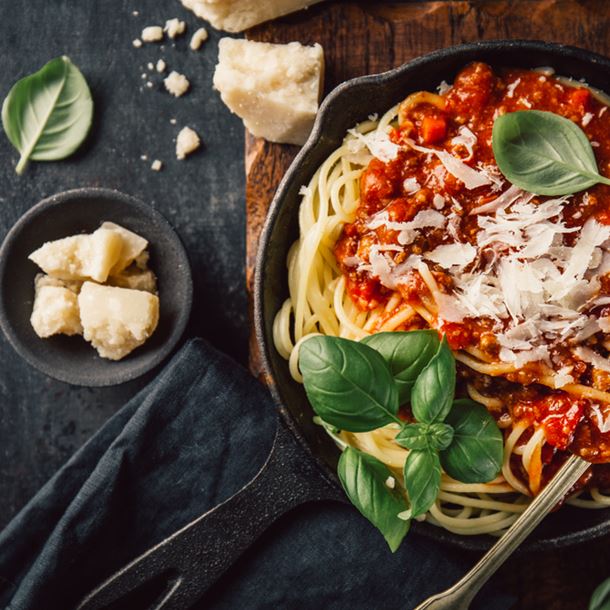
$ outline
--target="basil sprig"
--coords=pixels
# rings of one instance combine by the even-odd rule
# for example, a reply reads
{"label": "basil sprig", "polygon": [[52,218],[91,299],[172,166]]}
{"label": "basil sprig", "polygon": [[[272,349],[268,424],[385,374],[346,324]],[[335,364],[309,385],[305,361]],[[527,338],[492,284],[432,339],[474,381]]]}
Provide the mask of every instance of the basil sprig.
{"label": "basil sprig", "polygon": [[595,590],[593,593],[589,603],[588,610],[610,610],[610,577],[601,583]]}
{"label": "basil sprig", "polygon": [[[397,487],[387,485],[392,472],[377,458],[348,446],[339,460],[339,477],[350,500],[383,534],[393,552],[408,532],[410,519],[426,513],[439,495],[442,467],[452,478],[468,483],[486,482],[496,477],[501,468],[503,451],[502,435],[493,418],[483,406],[470,400],[454,400],[456,377],[455,360],[445,338],[440,342],[434,331],[380,333],[357,342],[335,337],[317,336],[305,341],[300,348],[299,361],[306,392],[314,410],[323,422],[339,430],[366,432],[391,424],[400,427],[394,442],[410,450],[403,469],[404,487],[408,495],[409,511],[404,511],[405,501],[404,492]],[[416,422],[408,423],[398,417],[399,406],[409,403]]]}
{"label": "basil sprig", "polygon": [[524,190],[535,194],[552,196],[572,194],[586,189],[598,183],[610,184],[610,179],[599,174],[598,168],[592,146],[583,130],[573,121],[551,112],[534,110],[512,112],[501,116],[495,120],[492,133],[492,146],[497,165],[506,178],[515,185]]}

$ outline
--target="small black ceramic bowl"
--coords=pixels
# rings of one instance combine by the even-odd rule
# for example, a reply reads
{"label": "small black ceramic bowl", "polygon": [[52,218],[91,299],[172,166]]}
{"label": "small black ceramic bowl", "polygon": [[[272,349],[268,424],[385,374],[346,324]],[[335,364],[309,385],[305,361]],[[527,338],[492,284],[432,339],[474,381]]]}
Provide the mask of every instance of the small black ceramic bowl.
{"label": "small black ceramic bowl", "polygon": [[[0,249],[0,326],[14,349],[30,364],[51,377],[74,385],[89,386],[108,386],[122,383],[142,375],[163,361],[180,340],[189,318],[192,304],[192,279],[188,258],[180,239],[163,216],[137,199],[114,190],[93,188],[83,188],[60,193],[44,200],[25,213],[9,232]],[[157,276],[160,304],[160,318],[157,328],[149,340],[120,361],[111,361],[99,357],[95,349],[81,337],[59,335],[44,339],[37,337],[30,323],[34,294],[34,277],[41,271],[27,256],[46,242],[81,233],[93,232],[104,221],[114,222],[144,237],[149,243],[150,267]]]}

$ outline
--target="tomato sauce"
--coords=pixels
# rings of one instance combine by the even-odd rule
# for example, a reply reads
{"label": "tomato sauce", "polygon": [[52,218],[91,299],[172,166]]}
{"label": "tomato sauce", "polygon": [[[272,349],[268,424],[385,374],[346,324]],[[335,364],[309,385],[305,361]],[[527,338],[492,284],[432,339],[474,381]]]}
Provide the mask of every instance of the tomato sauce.
{"label": "tomato sauce", "polygon": [[[610,176],[610,111],[589,89],[577,83],[570,84],[542,72],[512,69],[495,72],[485,63],[473,63],[463,69],[452,84],[440,97],[442,104],[422,103],[410,108],[389,137],[394,143],[404,144],[409,140],[420,146],[447,151],[474,169],[484,168],[502,178],[495,162],[491,142],[494,121],[500,114],[532,109],[549,111],[570,119],[580,126],[592,144],[600,174]],[[395,292],[383,286],[379,278],[347,263],[352,256],[367,261],[371,246],[397,246],[399,233],[384,226],[371,230],[367,225],[371,215],[385,211],[391,221],[409,222],[423,209],[437,209],[443,214],[457,216],[459,221],[452,229],[460,241],[475,245],[479,228],[476,214],[470,215],[470,211],[498,197],[499,191],[491,184],[468,190],[462,181],[445,171],[438,157],[404,145],[397,156],[389,162],[373,159],[360,177],[360,200],[355,221],[346,225],[335,247],[335,256],[345,277],[348,294],[362,311],[372,310],[386,303]],[[610,432],[601,433],[592,412],[593,402],[576,398],[558,390],[550,390],[538,384],[543,373],[536,363],[529,363],[515,373],[506,375],[507,381],[494,379],[492,383],[504,401],[508,395],[508,408],[513,421],[526,420],[544,428],[547,441],[543,462],[561,463],[561,453],[570,450],[593,462],[610,462]],[[580,227],[591,217],[603,224],[610,224],[610,186],[597,184],[584,193],[577,193],[564,208],[562,219],[567,227]],[[439,332],[445,335],[454,351],[471,346],[497,360],[499,346],[484,319],[474,318],[462,322],[438,323]],[[392,253],[397,265],[411,255],[429,251],[440,245],[454,242],[446,229],[425,228],[401,252]],[[573,357],[567,347],[558,346],[552,354],[556,366],[571,366],[574,382],[597,386],[589,366]],[[416,305],[429,294],[427,286],[416,272],[397,287],[404,302]],[[441,289],[450,291],[452,279],[439,265],[429,264],[430,271]],[[477,137],[473,148],[453,140],[464,125]],[[610,472],[596,468],[593,479],[610,482]],[[401,329],[427,326],[423,319],[416,318]],[[610,294],[610,278],[602,281],[601,294]],[[407,187],[406,179],[415,179],[420,187],[414,192]],[[433,203],[438,195],[447,203],[441,209]],[[541,202],[548,198],[538,197],[533,201]]]}

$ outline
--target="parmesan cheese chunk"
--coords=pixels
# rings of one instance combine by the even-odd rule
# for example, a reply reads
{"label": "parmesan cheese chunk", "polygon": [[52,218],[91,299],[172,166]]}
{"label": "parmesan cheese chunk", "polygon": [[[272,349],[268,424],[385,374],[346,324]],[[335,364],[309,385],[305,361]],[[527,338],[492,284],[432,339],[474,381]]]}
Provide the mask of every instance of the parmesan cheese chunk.
{"label": "parmesan cheese chunk", "polygon": [[68,280],[77,280],[92,279],[99,282],[105,281],[114,265],[119,261],[123,247],[123,239],[117,231],[101,228],[89,235],[77,235],[46,243],[28,257],[46,273],[56,278]]}
{"label": "parmesan cheese chunk", "polygon": [[176,142],[176,155],[179,160],[185,159],[187,155],[189,155],[200,147],[200,139],[197,133],[192,129],[188,127],[184,127],[178,134]]}
{"label": "parmesan cheese chunk", "polygon": [[190,83],[185,76],[173,70],[164,80],[164,84],[167,91],[176,97],[180,97],[188,91],[190,87]]}
{"label": "parmesan cheese chunk", "polygon": [[188,9],[192,10],[197,16],[210,22],[214,28],[230,32],[239,32],[258,24],[303,9],[322,0],[267,0],[263,2],[259,0],[181,0],[182,4]]}
{"label": "parmesan cheese chunk", "polygon": [[163,29],[159,26],[148,26],[143,29],[141,35],[141,40],[145,42],[157,42],[163,40]]}
{"label": "parmesan cheese chunk", "polygon": [[170,39],[174,39],[184,33],[186,29],[186,25],[184,21],[182,21],[177,18],[172,18],[174,19],[167,20],[165,25],[164,30],[168,35]]}
{"label": "parmesan cheese chunk", "polygon": [[244,121],[246,128],[255,136],[275,142],[303,145],[309,135],[316,115],[323,82],[324,63],[322,47],[317,44],[308,47],[296,42],[283,45],[224,38],[219,42],[219,59],[214,76],[214,87],[218,89],[225,104]]}
{"label": "parmesan cheese chunk", "polygon": [[78,297],[78,303],[84,338],[94,346],[101,357],[113,360],[120,360],[146,341],[157,327],[159,316],[159,298],[147,292],[115,287],[103,286],[90,282],[85,282]]}
{"label": "parmesan cheese chunk", "polygon": [[132,266],[117,275],[108,277],[108,284],[112,286],[132,289],[149,292],[153,294],[157,294],[157,282],[155,274],[151,270],[147,269],[142,270],[135,266]]}
{"label": "parmesan cheese chunk", "polygon": [[58,334],[75,335],[83,333],[80,319],[77,298],[77,294],[72,290],[61,285],[60,281],[49,282],[43,278],[46,276],[41,276],[36,281],[35,297],[32,315],[30,319],[33,329],[39,337],[46,338]]}
{"label": "parmesan cheese chunk", "polygon": [[194,51],[199,50],[202,45],[208,38],[208,31],[204,28],[199,28],[193,35],[190,42],[190,49]]}
{"label": "parmesan cheese chunk", "polygon": [[105,222],[101,225],[101,229],[113,231],[119,235],[122,241],[122,246],[119,258],[110,271],[110,275],[116,275],[131,264],[148,246],[148,241],[135,233],[121,226],[111,222]]}

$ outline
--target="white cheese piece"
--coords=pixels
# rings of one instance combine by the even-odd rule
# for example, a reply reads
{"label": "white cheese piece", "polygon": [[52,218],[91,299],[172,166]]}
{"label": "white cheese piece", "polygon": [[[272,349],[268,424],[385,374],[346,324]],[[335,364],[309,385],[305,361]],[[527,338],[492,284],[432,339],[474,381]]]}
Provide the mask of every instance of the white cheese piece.
{"label": "white cheese piece", "polygon": [[176,155],[179,160],[185,159],[187,155],[189,155],[200,147],[200,139],[197,133],[189,127],[184,127],[178,134],[176,142]]}
{"label": "white cheese piece", "polygon": [[176,97],[180,97],[188,91],[190,87],[190,83],[185,76],[173,70],[164,80],[164,84],[167,91]]}
{"label": "white cheese piece", "polygon": [[149,292],[153,294],[157,294],[157,280],[155,275],[151,270],[147,269],[143,270],[133,265],[116,276],[109,276],[108,281],[108,285],[119,287]]}
{"label": "white cheese piece", "polygon": [[139,39],[134,39],[132,42],[133,47],[137,48],[141,48],[143,45],[142,41]]}
{"label": "white cheese piece", "polygon": [[384,162],[388,162],[396,158],[400,150],[400,146],[391,141],[387,133],[378,129],[363,134],[354,129],[349,129],[348,134],[353,137],[346,140],[347,146],[352,156],[351,161],[365,165],[369,163],[372,158],[368,155],[362,156],[362,151],[367,148],[372,156]]}
{"label": "white cheese piece", "polygon": [[584,114],[584,115],[581,123],[583,127],[586,127],[591,121],[594,117],[593,113],[588,112]]}
{"label": "white cheese piece", "polygon": [[165,72],[166,68],[166,63],[163,59],[159,59],[156,64],[156,70],[158,73],[162,73]]}
{"label": "white cheese piece", "polygon": [[195,51],[199,50],[202,45],[208,38],[208,31],[204,28],[199,28],[193,35],[189,45],[191,50]]}
{"label": "white cheese piece", "polygon": [[156,159],[152,162],[151,166],[151,170],[158,172],[162,170],[163,165],[161,161],[157,159]]}
{"label": "white cheese piece", "polygon": [[90,235],[77,235],[46,243],[28,257],[41,268],[47,274],[60,279],[75,280],[92,279],[99,282],[105,281],[113,267],[119,260],[123,246],[123,240],[117,231],[100,228]]}
{"label": "white cheese piece", "polygon": [[579,346],[574,349],[574,354],[581,360],[591,365],[595,368],[606,372],[610,372],[610,360],[602,356],[591,349],[583,346]]}
{"label": "white cheese piece", "polygon": [[182,21],[177,18],[172,18],[174,19],[167,20],[165,25],[164,30],[168,35],[170,39],[174,39],[184,33],[186,29],[186,22]]}
{"label": "white cheese piece", "polygon": [[430,252],[426,253],[423,257],[438,264],[443,268],[448,269],[455,266],[460,267],[465,267],[473,261],[476,255],[477,251],[475,247],[467,243],[457,243],[453,244],[440,245]]}
{"label": "white cheese piece", "polygon": [[46,338],[58,334],[74,335],[82,334],[77,297],[76,293],[69,289],[58,285],[52,285],[44,281],[37,281],[33,311],[30,319],[33,329],[39,337]]}
{"label": "white cheese piece", "polygon": [[144,291],[99,285],[91,282],[85,282],[78,297],[79,306],[84,338],[94,346],[101,357],[113,360],[120,360],[146,341],[157,327],[159,315],[159,300],[157,296]]}
{"label": "white cheese piece", "polygon": [[223,101],[231,111],[241,117],[248,130],[255,136],[275,142],[303,145],[309,135],[316,115],[323,82],[324,61],[322,48],[319,44],[304,46],[297,42],[286,44],[272,44],[238,39],[224,38],[219,41],[219,59],[214,76],[214,86],[220,93]]}
{"label": "white cheese piece", "polygon": [[411,177],[404,180],[403,184],[403,188],[408,195],[413,194],[419,191],[421,187],[416,178]]}
{"label": "white cheese piece", "polygon": [[105,222],[101,225],[101,229],[115,231],[120,237],[122,241],[122,246],[119,258],[110,271],[110,275],[115,275],[119,273],[133,262],[148,246],[148,241],[135,233],[121,226],[111,222]]}
{"label": "white cheese piece", "polygon": [[148,70],[153,70],[154,68],[154,66],[152,62],[148,62],[147,65]]}
{"label": "white cheese piece", "polygon": [[258,0],[181,0],[183,5],[194,12],[197,16],[210,22],[214,28],[230,32],[239,32],[258,24],[303,9],[322,0],[266,0],[262,2]]}
{"label": "white cheese piece", "polygon": [[414,141],[407,139],[406,142],[410,147],[419,152],[430,154],[435,154],[447,171],[456,178],[464,182],[467,189],[471,190],[492,183],[492,181],[488,175],[481,171],[472,168],[456,157],[444,150],[429,148],[417,145]]}
{"label": "white cheese piece", "polygon": [[157,42],[163,40],[163,29],[159,26],[148,26],[143,29],[141,35],[141,40],[145,42]]}

